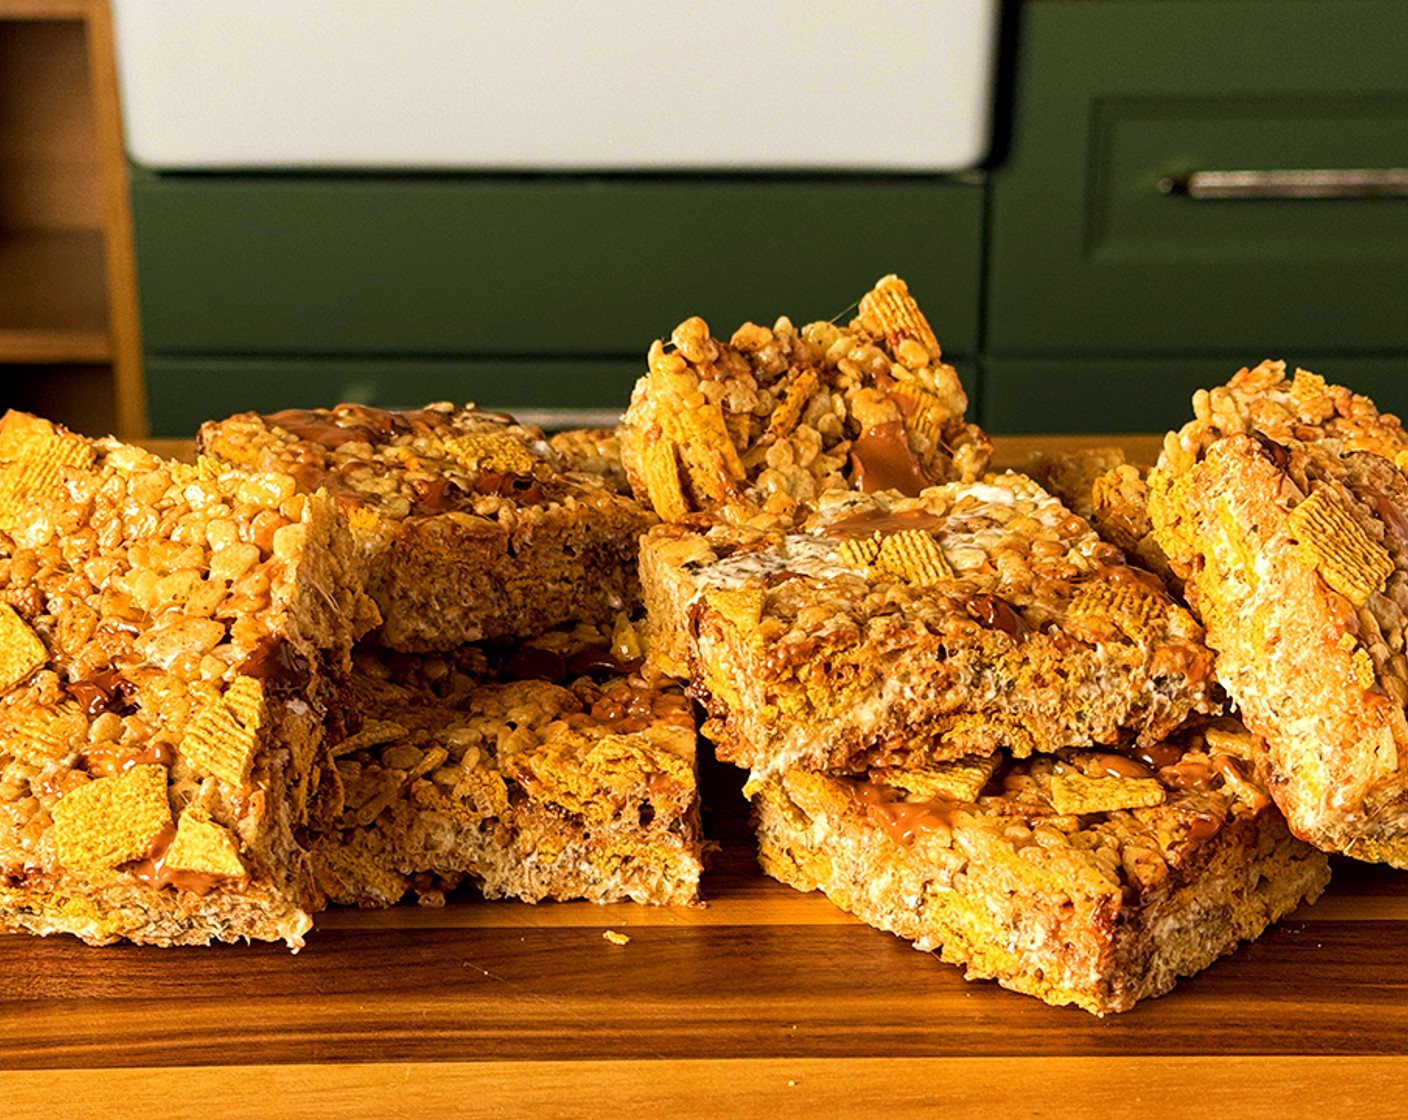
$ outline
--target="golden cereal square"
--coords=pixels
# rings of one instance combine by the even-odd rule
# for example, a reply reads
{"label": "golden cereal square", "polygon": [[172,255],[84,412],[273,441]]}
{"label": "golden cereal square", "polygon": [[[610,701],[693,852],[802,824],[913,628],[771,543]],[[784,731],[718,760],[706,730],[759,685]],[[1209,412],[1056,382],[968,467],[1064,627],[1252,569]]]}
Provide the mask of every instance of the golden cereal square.
{"label": "golden cereal square", "polygon": [[124,774],[94,780],[69,791],[53,806],[54,836],[61,865],[75,871],[110,869],[145,856],[151,843],[172,820],[167,795],[168,770],[160,764],[137,765]]}
{"label": "golden cereal square", "polygon": [[7,691],[23,681],[48,662],[48,652],[42,640],[8,603],[0,603],[0,691]]}
{"label": "golden cereal square", "polygon": [[1115,812],[1121,810],[1150,807],[1162,804],[1166,798],[1166,790],[1160,781],[1152,779],[1112,777],[1092,778],[1084,775],[1067,773],[1053,775],[1051,779],[1051,800],[1057,813],[1074,815]]}
{"label": "golden cereal square", "polygon": [[253,678],[241,677],[236,679],[223,696],[208,703],[188,728],[179,748],[180,755],[192,765],[236,786],[247,784],[259,738],[258,732],[262,722],[262,686]]}
{"label": "golden cereal square", "polygon": [[239,878],[246,876],[246,869],[239,856],[239,846],[235,837],[226,829],[198,810],[189,809],[180,816],[175,836],[165,856],[165,866],[173,870]]}

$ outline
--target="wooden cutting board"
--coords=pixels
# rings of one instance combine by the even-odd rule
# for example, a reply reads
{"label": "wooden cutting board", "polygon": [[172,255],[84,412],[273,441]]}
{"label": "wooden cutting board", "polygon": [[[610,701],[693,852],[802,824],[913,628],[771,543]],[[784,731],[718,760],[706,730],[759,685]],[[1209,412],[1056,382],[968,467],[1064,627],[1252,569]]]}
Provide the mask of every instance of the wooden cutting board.
{"label": "wooden cutting board", "polygon": [[[1408,1035],[1408,874],[1338,860],[1326,896],[1168,995],[1104,1020],[963,979],[960,971],[848,917],[818,895],[804,895],[764,878],[754,864],[739,771],[706,758],[702,767],[708,831],[719,847],[702,889],[708,905],[682,909],[452,900],[444,907],[322,914],[302,953],[267,945],[162,950],[128,945],[92,950],[73,939],[0,936],[0,1117],[145,1116],[168,1118],[479,1116],[871,1116],[1102,1117],[1123,1111],[1159,1117],[1405,1115],[1401,1085]],[[1066,440],[1004,442],[1001,461],[1020,461],[1031,446],[1070,446]],[[603,938],[608,929],[630,936],[624,947]],[[1152,455],[1152,439],[1128,444]]]}

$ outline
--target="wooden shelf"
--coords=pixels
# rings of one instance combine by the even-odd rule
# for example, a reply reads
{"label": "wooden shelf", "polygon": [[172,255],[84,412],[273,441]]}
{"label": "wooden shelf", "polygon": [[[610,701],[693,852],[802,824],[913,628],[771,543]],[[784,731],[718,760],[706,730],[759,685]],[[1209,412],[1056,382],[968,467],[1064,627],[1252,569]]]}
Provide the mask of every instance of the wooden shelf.
{"label": "wooden shelf", "polygon": [[107,294],[102,232],[95,230],[41,230],[0,233],[0,363],[107,363],[111,357],[107,320]]}
{"label": "wooden shelf", "polygon": [[146,398],[141,362],[131,225],[108,0],[0,0],[0,407],[40,409],[53,418],[97,436],[111,431],[130,439],[146,432]]}

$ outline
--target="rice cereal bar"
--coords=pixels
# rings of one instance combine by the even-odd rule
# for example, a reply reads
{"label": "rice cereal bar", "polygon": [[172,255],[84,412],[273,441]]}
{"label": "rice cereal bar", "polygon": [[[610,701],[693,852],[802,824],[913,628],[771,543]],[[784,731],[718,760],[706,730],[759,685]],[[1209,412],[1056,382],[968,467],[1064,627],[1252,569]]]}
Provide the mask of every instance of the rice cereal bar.
{"label": "rice cereal bar", "polygon": [[549,446],[560,458],[566,469],[598,475],[604,478],[617,493],[630,496],[632,491],[622,460],[619,433],[617,429],[570,429],[554,433],[549,439]]}
{"label": "rice cereal bar", "polygon": [[441,650],[496,636],[528,637],[567,620],[608,621],[636,600],[636,538],[655,518],[596,474],[564,472],[541,432],[502,415],[437,403],[419,411],[394,412],[347,404],[326,410],[290,410],[263,416],[250,413],[203,425],[198,442],[203,452],[227,463],[291,474],[306,494],[324,487],[347,514],[360,552],[359,571],[385,622],[377,640],[392,648],[409,651]]}
{"label": "rice cereal bar", "polygon": [[500,675],[526,674],[536,679],[482,681],[454,658],[420,655],[408,661],[359,652],[356,688],[366,719],[361,731],[333,747],[345,805],[314,845],[319,880],[333,902],[391,906],[411,889],[431,903],[463,881],[473,881],[488,898],[553,899],[679,904],[697,902],[702,853],[692,708],[676,685],[647,682],[602,646],[559,654],[549,640],[513,651]]}
{"label": "rice cereal bar", "polygon": [[1158,742],[1193,714],[1220,711],[1201,628],[1152,575],[1131,567],[1083,521],[1022,475],[1007,474],[927,489],[922,496],[839,494],[796,533],[771,533],[699,522],[657,526],[642,542],[642,574],[654,657],[661,668],[684,675],[712,718],[703,728],[725,760],[768,773],[789,768],[860,770],[877,765],[916,766],[1004,748],[1021,757],[1062,747]]}
{"label": "rice cereal bar", "polygon": [[9,931],[68,932],[96,945],[122,939],[166,946],[255,937],[299,946],[321,899],[297,834],[312,813],[331,764],[323,735],[345,721],[342,690],[354,638],[378,620],[352,572],[352,542],[327,496],[299,494],[291,476],[173,463],[111,441],[92,443],[34,418],[10,413],[0,429],[0,683],[0,926]]}
{"label": "rice cereal bar", "polygon": [[1188,603],[1201,614],[1216,658],[1216,673],[1262,745],[1256,758],[1264,780],[1296,834],[1328,850],[1408,868],[1408,663],[1405,659],[1405,629],[1408,625],[1408,482],[1390,460],[1370,453],[1341,454],[1335,440],[1279,443],[1257,434],[1224,436],[1185,454],[1177,447],[1152,474],[1150,510],[1159,541],[1176,569],[1187,576]]}
{"label": "rice cereal bar", "polygon": [[975,479],[986,467],[991,445],[980,428],[963,420],[968,401],[953,367],[942,361],[939,342],[902,280],[889,275],[859,301],[859,315],[846,328],[827,321],[796,328],[784,317],[771,328],[745,323],[726,341],[714,338],[702,318],[687,319],[672,334],[669,349],[659,340],[649,350],[649,370],[637,385],[620,430],[622,458],[635,493],[668,522],[701,510],[756,527],[786,527],[813,510],[823,493],[834,489],[897,490],[910,495],[933,483]]}
{"label": "rice cereal bar", "polygon": [[1132,757],[1072,749],[1019,762],[1001,754],[913,771],[874,772],[859,780],[795,770],[749,780],[762,867],[770,875],[801,890],[820,889],[840,907],[965,969],[968,979],[989,979],[1052,1004],[1074,1004],[1097,1015],[1128,1010],[1136,1001],[1165,992],[1321,893],[1330,876],[1326,856],[1292,836],[1267,796],[1251,779],[1243,746],[1247,736],[1214,731],[1181,747],[1158,743]]}

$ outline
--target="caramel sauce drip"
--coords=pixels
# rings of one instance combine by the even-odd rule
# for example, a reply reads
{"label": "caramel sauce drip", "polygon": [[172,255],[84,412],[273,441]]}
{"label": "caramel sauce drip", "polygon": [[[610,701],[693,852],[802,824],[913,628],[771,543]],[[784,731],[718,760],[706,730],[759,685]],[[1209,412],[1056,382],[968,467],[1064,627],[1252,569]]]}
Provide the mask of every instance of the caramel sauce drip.
{"label": "caramel sauce drip", "polygon": [[928,476],[911,448],[902,421],[890,421],[867,429],[853,442],[850,455],[854,483],[863,491],[869,493],[893,489],[912,498],[935,482]]}
{"label": "caramel sauce drip", "polygon": [[111,710],[123,715],[133,707],[137,690],[136,685],[126,679],[115,669],[108,669],[67,685],[68,691],[91,720]]}
{"label": "caramel sauce drip", "polygon": [[629,734],[642,731],[657,722],[652,695],[647,692],[631,689],[624,695],[619,691],[602,696],[593,703],[590,712],[592,720],[604,730],[617,734]]}
{"label": "caramel sauce drip", "polygon": [[176,833],[175,825],[167,824],[153,839],[144,858],[124,866],[125,870],[141,881],[157,889],[170,888],[189,891],[198,895],[203,895],[221,886],[240,883],[232,877],[196,871],[172,869],[165,866],[165,858]]}
{"label": "caramel sauce drip", "polygon": [[1157,779],[1155,772],[1136,760],[1120,754],[1100,752],[1090,756],[1105,776],[1135,779]]}
{"label": "caramel sauce drip", "polygon": [[272,635],[265,635],[239,665],[238,673],[262,680],[267,693],[282,697],[305,696],[312,681],[312,673],[308,660],[285,639]]}
{"label": "caramel sauce drip", "polygon": [[1000,630],[1018,642],[1029,632],[1029,628],[1007,601],[998,596],[990,594],[979,594],[970,599],[967,604],[968,613],[986,628]]}
{"label": "caramel sauce drip", "polygon": [[341,404],[331,410],[287,409],[266,415],[264,420],[283,429],[298,439],[332,450],[351,442],[382,443],[397,435],[421,431],[434,431],[446,426],[449,421],[443,412],[427,409],[407,411],[386,410],[358,404]]}
{"label": "caramel sauce drip", "polygon": [[877,511],[866,511],[839,520],[826,527],[827,536],[843,539],[871,537],[875,532],[886,534],[913,529],[920,529],[932,532],[944,525],[945,518],[920,510],[910,510],[892,513],[884,513]]}
{"label": "caramel sauce drip", "polygon": [[1213,788],[1212,784],[1215,779],[1220,777],[1209,764],[1191,760],[1182,760],[1174,764],[1161,768],[1157,775],[1166,785],[1183,790],[1207,791]]}
{"label": "caramel sauce drip", "polygon": [[1219,817],[1205,811],[1200,811],[1194,815],[1189,824],[1188,840],[1195,844],[1201,844],[1215,836],[1221,829],[1224,821]]}
{"label": "caramel sauce drip", "polygon": [[1183,748],[1167,743],[1157,743],[1144,747],[1137,747],[1132,750],[1133,757],[1151,769],[1157,771],[1169,767],[1175,767],[1184,756]]}
{"label": "caramel sauce drip", "polygon": [[911,802],[895,799],[890,788],[868,781],[860,781],[852,784],[851,796],[855,807],[864,812],[869,822],[882,830],[895,842],[907,847],[912,845],[919,832],[926,829],[952,829],[954,811],[964,807],[964,803],[945,799],[934,799],[918,802]]}

